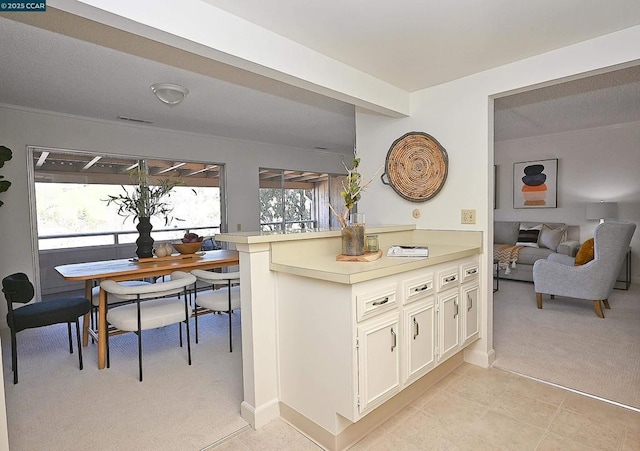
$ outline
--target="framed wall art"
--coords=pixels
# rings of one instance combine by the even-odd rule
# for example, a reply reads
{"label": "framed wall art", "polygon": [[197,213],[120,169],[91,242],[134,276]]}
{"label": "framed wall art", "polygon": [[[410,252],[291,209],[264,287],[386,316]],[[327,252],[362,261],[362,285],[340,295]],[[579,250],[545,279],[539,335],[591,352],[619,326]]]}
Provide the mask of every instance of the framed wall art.
{"label": "framed wall art", "polygon": [[549,159],[547,160],[541,160],[525,162],[514,162],[513,192],[513,209],[539,208],[557,208],[557,177],[558,159]]}

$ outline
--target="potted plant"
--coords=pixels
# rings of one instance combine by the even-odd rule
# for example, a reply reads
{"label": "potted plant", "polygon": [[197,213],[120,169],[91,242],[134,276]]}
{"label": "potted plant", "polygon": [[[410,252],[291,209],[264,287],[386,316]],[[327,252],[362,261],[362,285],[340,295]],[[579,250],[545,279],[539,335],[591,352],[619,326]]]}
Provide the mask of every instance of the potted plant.
{"label": "potted plant", "polygon": [[352,213],[361,197],[362,192],[373,180],[382,167],[378,169],[374,175],[368,182],[364,183],[364,179],[358,169],[360,160],[354,148],[354,156],[351,169],[343,162],[344,167],[347,171],[347,175],[342,182],[342,188],[341,195],[344,201],[344,208],[342,213],[338,213],[330,203],[329,207],[336,217],[342,228],[342,255],[357,256],[365,254],[364,237],[364,215],[360,213]]}
{"label": "potted plant", "polygon": [[163,217],[167,226],[173,219],[170,215],[173,210],[173,205],[167,201],[171,191],[175,186],[183,184],[178,180],[162,179],[158,180],[158,185],[149,186],[149,175],[145,162],[141,161],[139,165],[130,172],[134,187],[132,192],[122,186],[124,193],[116,195],[108,195],[107,205],[114,204],[118,206],[118,214],[127,218],[132,217],[134,222],[139,221],[136,227],[140,234],[136,241],[137,247],[136,253],[139,258],[153,257],[153,245],[154,241],[150,234],[152,227],[150,218],[154,216]]}

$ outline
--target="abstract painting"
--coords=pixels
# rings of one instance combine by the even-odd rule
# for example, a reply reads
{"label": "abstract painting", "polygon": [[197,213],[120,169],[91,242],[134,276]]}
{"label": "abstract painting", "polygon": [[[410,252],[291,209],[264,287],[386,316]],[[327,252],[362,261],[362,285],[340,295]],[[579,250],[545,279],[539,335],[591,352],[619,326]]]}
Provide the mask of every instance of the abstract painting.
{"label": "abstract painting", "polygon": [[513,196],[513,208],[557,208],[557,175],[558,159],[548,159],[535,161],[514,163]]}

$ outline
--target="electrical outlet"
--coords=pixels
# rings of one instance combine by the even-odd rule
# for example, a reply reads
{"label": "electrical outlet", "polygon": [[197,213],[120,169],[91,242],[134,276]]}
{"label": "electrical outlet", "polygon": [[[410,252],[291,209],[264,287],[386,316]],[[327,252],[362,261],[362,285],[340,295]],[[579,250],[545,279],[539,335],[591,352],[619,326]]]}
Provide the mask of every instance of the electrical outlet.
{"label": "electrical outlet", "polygon": [[239,222],[237,225],[237,231],[241,231],[241,225]]}
{"label": "electrical outlet", "polygon": [[474,209],[462,209],[461,212],[461,223],[464,224],[475,224],[476,222],[476,210]]}

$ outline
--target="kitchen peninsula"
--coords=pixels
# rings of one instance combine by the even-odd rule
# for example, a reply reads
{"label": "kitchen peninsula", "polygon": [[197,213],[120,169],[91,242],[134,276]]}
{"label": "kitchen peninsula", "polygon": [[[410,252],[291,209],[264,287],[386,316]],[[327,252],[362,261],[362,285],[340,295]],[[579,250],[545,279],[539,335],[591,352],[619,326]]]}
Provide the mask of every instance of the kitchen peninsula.
{"label": "kitchen peninsula", "polygon": [[[328,230],[293,233],[232,233],[216,235],[216,240],[234,244],[240,255],[244,394],[242,416],[256,428],[280,416],[327,449],[345,449],[403,407],[462,362],[464,348],[480,337],[480,273],[479,256],[482,252],[482,232],[423,230],[410,225],[367,227],[366,233],[377,235],[384,257],[371,262],[349,262],[335,261],[341,249],[340,230]],[[387,257],[386,250],[393,244],[429,246],[429,258]]]}

